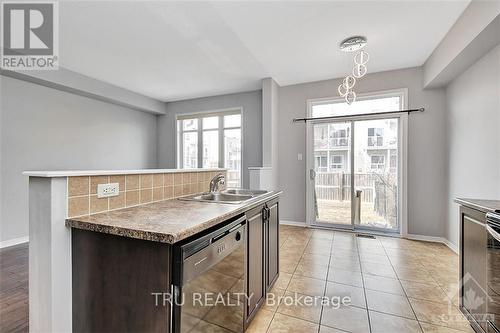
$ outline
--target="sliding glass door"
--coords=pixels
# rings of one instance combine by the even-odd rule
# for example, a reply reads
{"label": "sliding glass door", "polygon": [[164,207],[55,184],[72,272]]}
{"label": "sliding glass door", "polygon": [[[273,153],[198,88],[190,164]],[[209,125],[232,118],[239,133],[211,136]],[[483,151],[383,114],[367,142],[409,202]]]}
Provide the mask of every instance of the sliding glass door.
{"label": "sliding glass door", "polygon": [[398,123],[398,119],[377,119],[377,120],[354,121],[355,131],[353,154],[354,163],[353,167],[354,197],[353,218],[355,226],[393,231],[398,231]]}
{"label": "sliding glass door", "polygon": [[314,180],[314,186],[315,216],[317,221],[339,225],[351,225],[351,198],[352,200],[350,167],[351,163],[351,123],[321,123],[313,125],[314,137],[314,169],[312,173]]}
{"label": "sliding glass door", "polygon": [[[307,207],[308,223],[317,226],[390,232],[400,231],[402,165],[402,145],[401,134],[403,129],[401,117],[384,118],[375,114],[371,116],[354,116],[335,121],[330,120],[308,123],[308,152]],[[393,105],[388,105],[385,109],[394,110]],[[386,104],[392,104],[395,100],[387,100]],[[326,116],[324,114],[314,115],[313,117]],[[381,101],[377,100],[375,104],[379,105]]]}

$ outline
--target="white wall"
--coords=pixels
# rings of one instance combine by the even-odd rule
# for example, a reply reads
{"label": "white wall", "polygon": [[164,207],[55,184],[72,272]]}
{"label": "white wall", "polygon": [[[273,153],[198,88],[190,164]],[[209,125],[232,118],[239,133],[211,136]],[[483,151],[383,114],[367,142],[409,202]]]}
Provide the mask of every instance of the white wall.
{"label": "white wall", "polygon": [[447,123],[448,161],[448,221],[446,231],[446,236],[453,244],[458,245],[458,234],[459,222],[458,205],[452,202],[453,198],[460,197],[491,199],[500,200],[500,56],[500,46],[497,46],[449,84],[446,90],[448,119]]}
{"label": "white wall", "polygon": [[[377,73],[368,75],[357,83],[357,92],[362,93],[401,88],[408,88],[409,94],[408,106],[411,108],[426,107],[426,112],[409,115],[408,185],[408,233],[413,234],[443,237],[445,233],[445,222],[447,209],[446,144],[446,101],[444,89],[422,90],[423,73],[422,68],[407,69]],[[279,178],[279,186],[284,192],[281,201],[280,213],[283,220],[304,222],[306,217],[305,199],[306,187],[306,153],[305,149],[306,127],[304,123],[292,123],[292,118],[306,116],[306,99],[338,96],[337,89],[340,80],[328,80],[282,87],[279,92]],[[305,160],[297,161],[297,153],[303,154]]]}
{"label": "white wall", "polygon": [[500,26],[500,1],[479,0],[475,0],[470,2],[467,7],[426,61],[424,65],[424,86],[428,88],[433,87],[444,86],[459,75],[496,45],[500,40],[500,36],[499,32]]}
{"label": "white wall", "polygon": [[1,115],[0,119],[1,135],[1,188],[0,237],[1,241],[28,236],[28,179],[20,174],[25,170],[78,169],[102,169],[153,168],[157,166],[157,143],[156,116],[151,114],[130,109],[7,77],[1,75]]}
{"label": "white wall", "polygon": [[167,103],[167,114],[158,116],[158,146],[159,168],[176,168],[175,155],[176,149],[175,145],[176,127],[176,115],[181,114],[199,113],[206,111],[243,107],[243,119],[242,123],[243,137],[243,175],[242,179],[243,187],[249,187],[249,174],[248,167],[258,166],[262,166],[262,93],[260,90],[249,92],[224,95],[173,102]]}

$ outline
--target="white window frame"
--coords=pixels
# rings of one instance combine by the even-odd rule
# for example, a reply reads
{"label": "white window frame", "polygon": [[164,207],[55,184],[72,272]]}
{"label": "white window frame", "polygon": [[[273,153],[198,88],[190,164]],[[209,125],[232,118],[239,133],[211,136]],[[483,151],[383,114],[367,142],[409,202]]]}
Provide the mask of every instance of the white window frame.
{"label": "white window frame", "polygon": [[[368,139],[367,146],[370,147],[383,147],[384,145],[384,128],[376,127],[370,127],[367,129],[368,131],[367,135]],[[377,130],[381,130],[382,134],[381,136],[378,136],[376,133]],[[369,130],[372,129],[374,130],[374,134],[373,135],[369,135]],[[381,142],[382,141],[380,145],[378,143],[378,138],[381,138]],[[370,143],[372,142],[373,144],[371,145]]]}
{"label": "white window frame", "polygon": [[[176,151],[175,158],[175,163],[178,168],[183,169],[183,142],[182,138],[184,132],[198,132],[198,156],[197,163],[199,169],[203,168],[203,132],[212,131],[218,131],[219,136],[218,141],[219,168],[225,168],[224,163],[225,158],[224,135],[224,130],[239,129],[241,134],[241,156],[240,177],[240,182],[239,187],[243,186],[244,145],[244,115],[242,106],[224,109],[210,110],[193,113],[180,114],[176,114],[175,125],[176,132],[175,137],[175,147]],[[239,127],[224,127],[224,116],[231,115],[241,114],[241,122]],[[219,116],[219,124],[218,128],[203,130],[202,118],[212,117],[210,116]],[[183,127],[178,125],[180,120],[184,120],[187,119],[198,119],[198,130],[184,131]]]}
{"label": "white window frame", "polygon": [[[331,160],[333,162],[329,163],[329,168],[332,170],[343,170],[344,168],[344,157],[343,155],[333,154],[331,156],[330,154]],[[335,163],[334,161],[335,157],[339,157],[340,159],[340,163]],[[334,166],[336,167],[331,167]]]}
{"label": "white window frame", "polygon": [[316,159],[319,158],[320,158],[320,162],[322,158],[324,158],[326,162],[326,166],[322,167],[324,166],[318,166],[318,168],[323,169],[329,170],[328,169],[328,152],[324,151],[325,155],[317,155],[313,158],[315,158],[315,162],[316,164]]}
{"label": "white window frame", "polygon": [[178,160],[181,165],[185,164],[184,163],[183,152],[183,145],[184,141],[183,139],[184,133],[197,133],[197,142],[198,140],[197,147],[198,152],[197,161],[199,166],[199,159],[200,153],[199,155],[200,146],[199,148],[200,140],[200,134],[199,130],[201,125],[200,119],[194,117],[189,119],[197,119],[197,129],[193,130],[184,130],[184,129],[183,125],[179,126],[179,122],[178,121],[179,119],[176,120],[176,136],[178,136],[178,141],[180,145]]}
{"label": "white window frame", "polygon": [[[340,133],[344,132],[345,135],[343,136],[338,136],[336,137],[334,136],[330,139],[332,140],[332,144],[331,148],[347,147],[349,146],[349,142],[347,134],[347,128],[343,128],[335,130],[333,130],[331,134]],[[343,141],[341,140],[345,140],[345,145],[339,144]]]}
{"label": "white window frame", "polygon": [[[386,156],[382,154],[371,154],[370,157],[370,167],[371,171],[384,171],[386,166]],[[381,163],[374,163],[373,161],[373,157],[375,157],[382,158],[383,162]],[[374,169],[374,165],[376,166]],[[382,165],[382,169],[381,167]]]}
{"label": "white window frame", "polygon": [[[408,113],[397,113],[389,117],[399,119],[398,138],[398,167],[400,171],[398,175],[398,185],[399,189],[398,196],[399,208],[398,206],[399,228],[399,234],[402,236],[408,236],[408,131]],[[306,225],[311,226],[314,219],[314,200],[313,202],[314,185],[310,180],[310,169],[314,169],[314,165],[310,163],[311,159],[310,156],[314,150],[312,137],[313,133],[313,122],[308,122],[306,126],[306,168],[305,172],[306,182]],[[400,97],[400,108],[403,110],[408,109],[408,88],[400,88],[389,90],[368,92],[358,94],[357,100],[362,100],[389,97]],[[338,96],[323,98],[307,99],[306,104],[305,117],[312,117],[312,106],[319,103],[335,102],[342,102],[344,99]],[[378,115],[374,112],[373,115],[363,116],[354,115],[343,119],[344,121],[381,119],[388,118],[388,115]]]}

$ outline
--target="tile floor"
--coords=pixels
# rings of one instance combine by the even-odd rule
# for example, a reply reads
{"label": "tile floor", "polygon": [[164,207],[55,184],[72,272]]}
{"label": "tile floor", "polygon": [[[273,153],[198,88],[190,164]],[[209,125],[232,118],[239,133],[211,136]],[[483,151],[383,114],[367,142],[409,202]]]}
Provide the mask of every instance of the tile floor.
{"label": "tile floor", "polygon": [[355,237],[352,233],[284,226],[280,228],[280,276],[268,298],[278,299],[282,296],[300,295],[338,297],[349,296],[352,303],[336,308],[319,304],[314,306],[296,305],[285,302],[283,297],[280,304],[266,305],[259,312],[247,332],[326,333],[343,332],[362,333],[366,332],[401,333],[405,332],[448,333],[473,332],[468,323],[457,308],[458,270],[458,256],[442,244],[431,243],[384,237],[373,239]]}

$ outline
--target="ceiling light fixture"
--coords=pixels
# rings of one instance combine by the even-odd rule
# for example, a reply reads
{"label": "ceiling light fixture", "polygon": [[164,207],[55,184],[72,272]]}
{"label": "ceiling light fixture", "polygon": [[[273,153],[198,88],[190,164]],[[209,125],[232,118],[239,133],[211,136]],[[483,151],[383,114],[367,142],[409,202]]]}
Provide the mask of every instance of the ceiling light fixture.
{"label": "ceiling light fixture", "polygon": [[366,51],[362,50],[366,45],[367,41],[366,37],[360,36],[354,36],[345,39],[339,44],[340,49],[345,52],[356,52],[353,59],[354,63],[354,66],[352,70],[352,75],[346,76],[338,88],[338,91],[341,96],[345,98],[346,103],[350,105],[356,101],[356,94],[353,89],[356,83],[356,79],[359,79],[366,75],[367,71],[367,67],[366,65],[369,59],[369,55]]}

